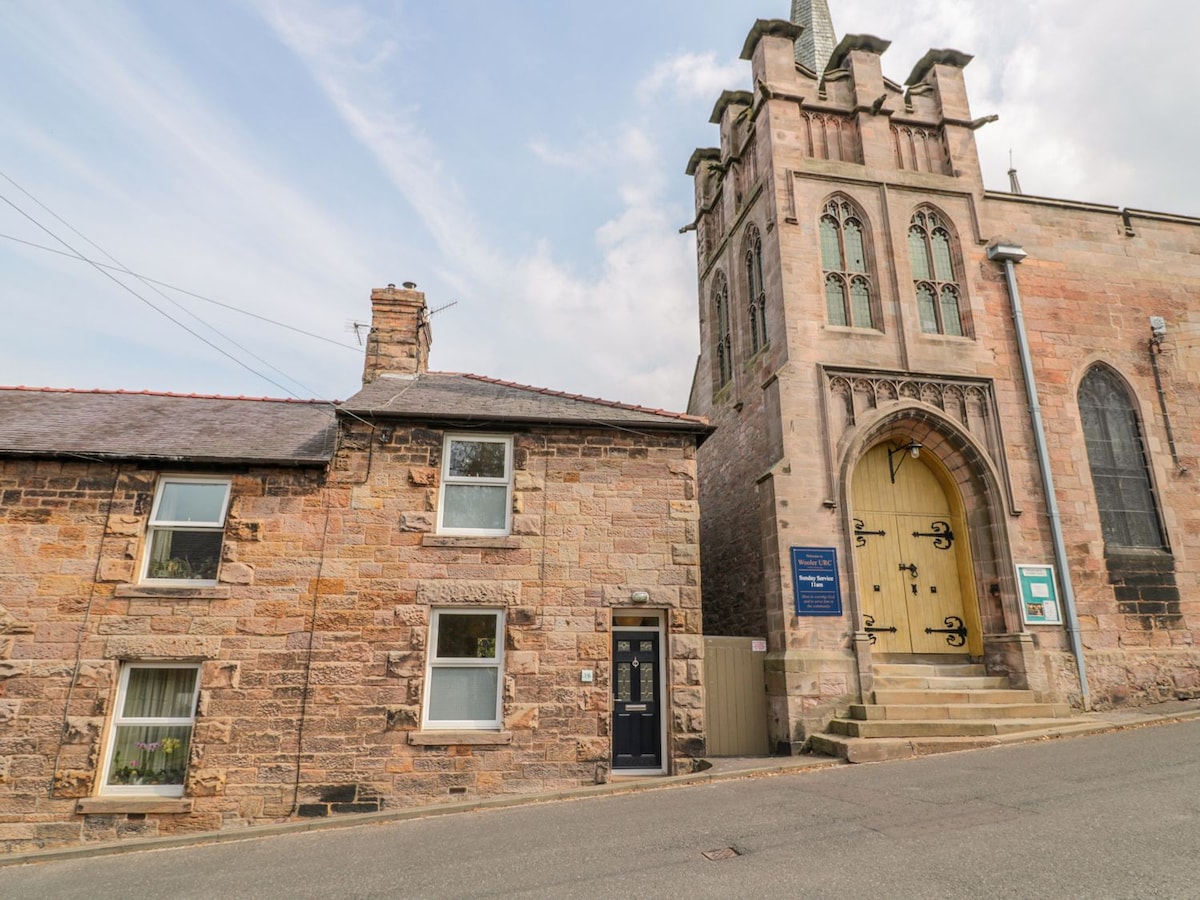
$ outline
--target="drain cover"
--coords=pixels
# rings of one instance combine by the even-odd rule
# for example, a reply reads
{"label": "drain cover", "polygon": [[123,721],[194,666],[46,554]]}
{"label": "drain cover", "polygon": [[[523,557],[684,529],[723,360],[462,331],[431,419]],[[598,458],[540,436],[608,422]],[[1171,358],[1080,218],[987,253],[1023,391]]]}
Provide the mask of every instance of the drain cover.
{"label": "drain cover", "polygon": [[711,861],[719,861],[734,858],[741,855],[739,851],[732,847],[726,847],[713,850],[705,851],[701,854]]}

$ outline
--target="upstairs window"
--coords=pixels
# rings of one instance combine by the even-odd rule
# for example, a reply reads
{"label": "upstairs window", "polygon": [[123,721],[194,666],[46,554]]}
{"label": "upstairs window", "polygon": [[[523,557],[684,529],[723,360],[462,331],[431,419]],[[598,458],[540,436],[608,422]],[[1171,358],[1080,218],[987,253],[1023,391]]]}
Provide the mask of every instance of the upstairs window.
{"label": "upstairs window", "polygon": [[230,494],[230,481],[226,479],[195,479],[179,477],[164,477],[158,485],[150,517],[148,544],[143,573],[144,580],[216,583],[222,547],[223,535]]}
{"label": "upstairs window", "polygon": [[921,330],[926,333],[964,336],[961,306],[962,291],[955,261],[956,256],[952,234],[940,213],[928,208],[921,208],[915,213],[910,223],[909,234],[909,247]]}
{"label": "upstairs window", "polygon": [[1116,373],[1104,366],[1096,366],[1086,374],[1079,388],[1079,404],[1089,463],[1105,544],[1114,547],[1167,549],[1150,478],[1139,419],[1126,387]]}
{"label": "upstairs window", "polygon": [[768,344],[765,312],[766,298],[763,275],[762,242],[758,229],[752,226],[748,231],[745,244],[746,248],[744,258],[747,286],[747,297],[749,308],[749,323],[752,353],[756,353]]}
{"label": "upstairs window", "polygon": [[512,442],[510,437],[447,435],[444,443],[438,523],[439,533],[486,536],[509,534],[511,518]]}
{"label": "upstairs window", "polygon": [[718,390],[725,386],[732,378],[732,347],[730,321],[728,283],[723,273],[718,272],[714,282],[712,297],[713,311],[713,337],[715,362],[716,386]]}
{"label": "upstairs window", "polygon": [[872,280],[870,276],[863,219],[853,205],[843,198],[834,198],[826,205],[820,221],[820,239],[828,322],[833,325],[867,328],[878,328],[873,299]]}

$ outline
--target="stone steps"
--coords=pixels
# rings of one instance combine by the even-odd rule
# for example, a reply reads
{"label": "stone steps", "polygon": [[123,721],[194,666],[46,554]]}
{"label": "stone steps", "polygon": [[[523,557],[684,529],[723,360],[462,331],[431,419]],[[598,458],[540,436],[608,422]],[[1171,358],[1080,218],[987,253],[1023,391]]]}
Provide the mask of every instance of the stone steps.
{"label": "stone steps", "polygon": [[843,759],[851,763],[862,763],[904,759],[950,752],[986,748],[1032,740],[1094,732],[1097,726],[1092,721],[1057,720],[1053,727],[997,735],[884,738],[860,738],[820,733],[811,737],[811,748],[813,752]]}
{"label": "stone steps", "polygon": [[850,705],[847,716],[833,719],[824,733],[810,737],[811,750],[856,762],[876,761],[991,746],[1044,734],[1067,733],[1078,724],[1070,722],[1071,708],[1065,704],[1041,703],[1031,691],[1014,689],[1006,676],[989,676],[981,665],[957,662],[902,661],[875,663],[871,702]]}
{"label": "stone steps", "polygon": [[942,690],[1012,689],[1007,676],[949,676],[938,674],[897,676],[898,675],[875,676],[875,689]]}
{"label": "stone steps", "polygon": [[925,677],[934,672],[942,676],[955,677],[986,676],[986,670],[982,664],[961,663],[943,663],[939,664],[919,663],[900,664],[896,663],[875,664],[874,670],[876,677],[909,676],[918,676]]}
{"label": "stone steps", "polygon": [[1061,724],[1056,718],[1019,719],[987,718],[920,720],[877,719],[866,721],[846,718],[832,720],[828,730],[832,734],[863,738],[882,737],[909,737],[913,738],[932,737],[983,737],[1027,731],[1032,731]]}
{"label": "stone steps", "polygon": [[961,704],[980,705],[995,704],[999,705],[1028,702],[1031,695],[1029,691],[1014,689],[985,689],[981,690],[965,689],[950,690],[882,689],[878,688],[872,693],[876,704],[914,705],[918,704],[957,705]]}
{"label": "stone steps", "polygon": [[1068,717],[1072,714],[1068,704],[1057,704],[1029,702],[987,703],[943,703],[899,704],[894,702],[881,704],[856,704],[849,707],[849,718],[864,721],[886,720],[901,721],[987,719],[1047,719]]}

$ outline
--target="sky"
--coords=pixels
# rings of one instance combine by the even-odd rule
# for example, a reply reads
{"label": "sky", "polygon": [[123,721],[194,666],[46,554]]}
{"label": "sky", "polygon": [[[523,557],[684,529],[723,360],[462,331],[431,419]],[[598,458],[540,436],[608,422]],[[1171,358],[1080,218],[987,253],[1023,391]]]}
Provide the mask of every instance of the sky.
{"label": "sky", "polygon": [[[175,0],[6,0],[0,51],[0,384],[344,400],[361,385],[362,353],[353,323],[369,323],[371,288],[414,281],[435,313],[430,366],[671,410],[685,408],[698,347],[695,236],[679,232],[694,216],[688,157],[719,140],[708,116],[722,89],[750,89],[749,64],[737,58],[755,18],[787,18],[791,0],[508,0]],[[871,34],[893,41],[883,58],[884,75],[901,83],[927,48],[953,48],[976,56],[965,71],[973,115],[1001,117],[976,133],[988,188],[1007,190],[1010,150],[1026,193],[1200,216],[1190,39],[1200,33],[1200,4],[1190,0],[829,0],[837,34]]]}

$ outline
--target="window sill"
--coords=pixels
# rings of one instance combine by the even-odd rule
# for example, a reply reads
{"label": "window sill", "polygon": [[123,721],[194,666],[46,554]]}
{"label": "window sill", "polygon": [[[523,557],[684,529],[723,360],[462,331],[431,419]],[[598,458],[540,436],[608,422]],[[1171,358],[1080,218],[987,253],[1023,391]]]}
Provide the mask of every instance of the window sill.
{"label": "window sill", "polygon": [[512,743],[513,736],[512,732],[506,731],[497,732],[489,731],[459,731],[428,731],[410,732],[408,736],[409,744],[421,746],[480,745],[507,745]]}
{"label": "window sill", "polygon": [[954,335],[936,332],[931,332],[921,331],[920,335],[922,339],[927,339],[934,342],[961,343],[975,343],[975,339],[968,335]]}
{"label": "window sill", "polygon": [[502,536],[461,536],[425,534],[422,539],[422,546],[429,547],[505,549],[520,549],[522,545],[521,538],[512,535]]}
{"label": "window sill", "polygon": [[192,599],[228,599],[231,595],[231,588],[224,586],[207,585],[194,587],[185,585],[159,586],[144,584],[120,584],[115,587],[114,596],[118,598],[169,598]]}
{"label": "window sill", "polygon": [[885,337],[885,333],[880,329],[873,326],[838,325],[827,323],[823,327],[824,331],[831,333],[881,338]]}
{"label": "window sill", "polygon": [[125,813],[144,814],[148,813],[187,814],[193,811],[193,800],[189,798],[157,797],[101,797],[85,798],[78,801],[75,811],[80,814],[114,814]]}

